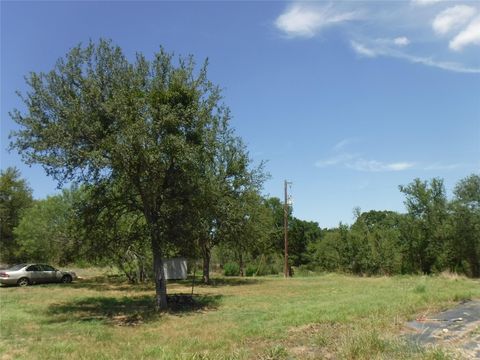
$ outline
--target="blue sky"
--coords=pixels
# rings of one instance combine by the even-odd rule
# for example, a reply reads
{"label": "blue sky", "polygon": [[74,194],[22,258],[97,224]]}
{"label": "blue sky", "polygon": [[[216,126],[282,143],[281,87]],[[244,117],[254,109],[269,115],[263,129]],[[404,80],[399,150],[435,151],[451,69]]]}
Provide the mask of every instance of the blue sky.
{"label": "blue sky", "polygon": [[103,37],[112,39],[131,57],[138,51],[150,56],[161,46],[178,54],[193,54],[200,63],[208,56],[210,62],[209,78],[224,89],[224,101],[232,110],[233,126],[246,143],[255,163],[265,159],[271,178],[265,185],[265,194],[282,197],[284,178],[293,182],[294,215],[303,219],[317,221],[323,227],[334,226],[341,222],[352,223],[352,208],[404,211],[403,200],[397,185],[409,183],[415,178],[443,177],[449,194],[458,180],[480,170],[480,5],[476,2],[447,2],[431,0],[398,2],[167,2],[1,2],[1,169],[16,165],[28,180],[37,199],[57,192],[55,183],[45,175],[41,167],[23,165],[17,153],[8,153],[8,135],[15,126],[7,113],[14,108],[22,106],[14,92],[25,90],[24,75],[31,71],[47,71],[74,45]]}

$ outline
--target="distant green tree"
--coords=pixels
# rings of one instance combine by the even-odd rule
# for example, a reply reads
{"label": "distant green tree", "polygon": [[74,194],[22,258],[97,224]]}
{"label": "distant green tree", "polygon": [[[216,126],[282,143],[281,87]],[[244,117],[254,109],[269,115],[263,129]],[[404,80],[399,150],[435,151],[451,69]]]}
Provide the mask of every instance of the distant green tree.
{"label": "distant green tree", "polygon": [[364,212],[359,215],[351,229],[351,235],[358,237],[357,247],[359,248],[357,251],[360,255],[356,262],[361,273],[372,274],[392,274],[401,272],[402,256],[400,238],[400,215],[391,211],[373,211]]}
{"label": "distant green tree", "polygon": [[451,216],[450,223],[452,232],[449,243],[451,266],[454,271],[462,271],[471,276],[476,277],[480,277],[480,175],[473,174],[458,182],[454,190],[455,197],[451,204]]}
{"label": "distant green tree", "polygon": [[309,263],[308,245],[312,243],[319,241],[321,234],[321,230],[316,222],[306,221],[295,218],[293,218],[290,224],[289,229],[289,261],[293,266],[297,266]]}
{"label": "distant green tree", "polygon": [[232,200],[228,205],[226,210],[230,213],[227,225],[223,227],[221,236],[225,238],[225,243],[228,247],[239,267],[241,276],[245,275],[246,258],[252,259],[262,255],[268,254],[270,245],[269,242],[272,229],[272,219],[269,212],[265,206],[264,201],[257,191],[248,191],[241,194],[239,198]]}
{"label": "distant green tree", "polygon": [[18,246],[13,232],[15,227],[17,227],[23,214],[33,203],[32,195],[32,191],[25,180],[21,178],[20,171],[16,168],[10,167],[0,172],[0,258],[2,262],[11,263],[17,261]]}
{"label": "distant green tree", "polygon": [[36,200],[33,205],[25,211],[18,225],[14,231],[18,245],[16,256],[21,262],[34,261],[49,262],[57,264],[65,264],[71,262],[75,257],[75,250],[77,241],[78,231],[76,227],[76,222],[77,218],[74,205],[76,195],[76,190],[64,190],[61,195],[50,196],[42,200]]}
{"label": "distant green tree", "polygon": [[354,255],[354,253],[349,241],[349,226],[340,223],[338,228],[323,230],[322,236],[318,241],[310,243],[307,246],[312,265],[318,269],[326,271],[351,272]]}
{"label": "distant green tree", "polygon": [[203,176],[202,161],[212,161],[203,155],[222,140],[223,129],[229,127],[229,111],[221,102],[221,91],[207,79],[206,64],[197,71],[193,58],[180,58],[177,62],[161,48],[150,62],[141,54],[137,53],[133,62],[129,61],[120,48],[103,39],[97,44],[90,43],[86,47],[78,46],[57,62],[53,70],[47,73],[32,73],[27,77],[28,93],[22,97],[27,109],[26,115],[17,110],[11,114],[20,129],[13,133],[14,146],[28,163],[38,163],[61,184],[65,181],[72,180],[99,188],[95,195],[102,199],[102,189],[116,188],[117,201],[128,211],[142,212],[149,234],[149,244],[153,258],[154,277],[156,286],[156,309],[167,310],[167,291],[162,259],[170,246],[185,245],[186,240],[194,241],[183,236],[191,231],[191,218],[185,215],[193,211],[193,199],[200,190],[199,179]]}
{"label": "distant green tree", "polygon": [[406,245],[405,247],[407,251],[406,258],[410,259],[410,268],[429,274],[436,267],[441,269],[442,265],[439,261],[444,250],[446,239],[447,202],[443,180],[435,178],[429,182],[416,179],[408,185],[399,187],[400,191],[405,194],[406,198],[405,203],[408,213],[404,220],[403,228],[403,241]]}

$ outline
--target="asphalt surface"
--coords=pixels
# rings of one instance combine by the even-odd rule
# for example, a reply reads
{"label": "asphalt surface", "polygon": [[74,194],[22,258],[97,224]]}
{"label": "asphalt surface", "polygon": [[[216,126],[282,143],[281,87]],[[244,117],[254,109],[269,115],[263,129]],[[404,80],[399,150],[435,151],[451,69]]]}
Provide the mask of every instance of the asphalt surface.
{"label": "asphalt surface", "polygon": [[407,328],[410,330],[408,335],[416,344],[424,346],[433,345],[438,345],[458,351],[464,359],[480,359],[480,300],[463,302],[454,308],[435,314],[426,314],[413,321],[407,323]]}

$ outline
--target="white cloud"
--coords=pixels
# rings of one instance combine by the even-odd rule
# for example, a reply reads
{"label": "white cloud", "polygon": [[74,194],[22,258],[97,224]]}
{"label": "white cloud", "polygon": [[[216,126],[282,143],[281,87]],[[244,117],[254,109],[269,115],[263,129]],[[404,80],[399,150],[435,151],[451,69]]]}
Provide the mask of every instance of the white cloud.
{"label": "white cloud", "polygon": [[475,15],[476,11],[475,7],[464,5],[456,5],[448,8],[439,13],[435,18],[432,23],[432,27],[434,31],[438,34],[442,35],[446,34],[451,31],[458,28],[466,23]]}
{"label": "white cloud", "polygon": [[387,169],[394,171],[402,171],[410,168],[414,166],[414,163],[406,162],[396,162],[398,163],[393,163],[387,164],[385,165]]}
{"label": "white cloud", "polygon": [[337,152],[337,154],[331,157],[317,161],[314,165],[317,167],[322,168],[336,166],[364,172],[396,172],[403,171],[414,168],[418,170],[431,171],[446,171],[473,166],[472,164],[460,163],[446,163],[436,162],[428,164],[408,161],[388,162],[384,162],[372,159],[367,159],[358,153],[338,152],[344,149],[344,147],[354,141],[356,139],[347,138],[338,142],[332,149],[333,152]]}
{"label": "white cloud", "polygon": [[[386,163],[375,160],[364,159],[360,154],[342,153],[329,158],[317,161],[314,166],[322,168],[333,166],[341,166],[359,171],[377,172],[396,171],[401,171],[406,170],[414,166],[414,163],[408,162],[398,162]],[[343,141],[341,141],[333,148],[334,152],[343,147]],[[342,145],[339,148],[338,145]]]}
{"label": "white cloud", "polygon": [[390,55],[393,57],[404,59],[412,63],[417,63],[432,67],[434,67],[445,70],[462,73],[480,73],[480,68],[470,67],[464,65],[459,63],[454,62],[438,61],[431,58],[417,56],[401,53],[395,54]]}
{"label": "white cloud", "polygon": [[[367,159],[359,154],[347,153],[342,153],[332,157],[317,161],[314,166],[321,168],[332,167],[332,166],[341,167],[363,172],[396,172],[408,170],[414,168],[418,170],[429,171],[449,171],[461,168],[471,167],[475,167],[475,165],[463,163],[452,163],[448,164],[437,162],[428,164],[408,161],[390,162],[384,162],[372,159]],[[336,146],[332,149],[336,151]]]}
{"label": "white cloud", "polygon": [[374,57],[375,57],[378,55],[375,50],[368,48],[364,45],[352,40],[351,43],[351,45],[354,51],[358,53],[360,55],[373,58]]}
{"label": "white cloud", "polygon": [[275,23],[276,27],[290,37],[312,37],[324,28],[352,20],[357,18],[358,14],[354,12],[342,12],[337,10],[332,6],[325,6],[321,7],[317,6],[302,4],[294,4],[276,19]]}
{"label": "white cloud", "polygon": [[469,25],[452,39],[449,44],[449,48],[455,51],[460,51],[465,47],[469,45],[475,44],[476,45],[480,45],[480,16],[478,16],[471,21]]}
{"label": "white cloud", "polygon": [[462,73],[480,73],[480,68],[471,67],[465,66],[462,64],[454,62],[439,61],[431,58],[418,56],[413,55],[398,51],[398,50],[383,46],[378,46],[378,44],[373,44],[372,46],[368,46],[355,41],[351,41],[352,49],[362,56],[372,57],[381,56],[390,57],[407,60],[412,63],[416,63],[445,70]]}
{"label": "white cloud", "polygon": [[427,6],[432,5],[440,2],[444,0],[411,0],[411,2],[413,5],[422,6]]}
{"label": "white cloud", "polygon": [[446,164],[438,163],[434,163],[424,167],[424,170],[430,171],[431,170],[437,171],[440,170],[452,170],[460,168],[465,166],[465,164],[461,163]]}
{"label": "white cloud", "polygon": [[320,167],[321,168],[339,164],[342,164],[354,159],[359,156],[355,154],[341,154],[339,155],[333,156],[333,157],[317,161],[315,164],[316,167]]}
{"label": "white cloud", "polygon": [[333,148],[334,151],[338,151],[343,149],[344,148],[348,145],[355,141],[356,140],[351,138],[347,138],[338,142]]}
{"label": "white cloud", "polygon": [[347,167],[360,171],[376,172],[395,171],[403,171],[413,167],[414,163],[409,162],[405,162],[385,163],[374,160],[368,160],[360,158],[355,161],[356,162],[346,164]]}
{"label": "white cloud", "polygon": [[410,40],[407,37],[403,36],[402,37],[398,37],[393,40],[393,43],[396,45],[401,47],[406,46],[410,44]]}
{"label": "white cloud", "polygon": [[[480,73],[480,58],[469,53],[460,53],[464,48],[474,45],[480,45],[480,3],[471,1],[464,4],[456,4],[451,2],[436,0],[412,0],[408,2],[390,2],[371,4],[367,2],[343,2],[339,1],[319,2],[301,2],[294,0],[275,20],[275,27],[288,38],[311,38],[329,27],[342,27],[342,34],[347,35],[352,48],[359,56],[368,58],[389,57],[449,71],[464,73]],[[420,10],[417,6],[426,6]]]}

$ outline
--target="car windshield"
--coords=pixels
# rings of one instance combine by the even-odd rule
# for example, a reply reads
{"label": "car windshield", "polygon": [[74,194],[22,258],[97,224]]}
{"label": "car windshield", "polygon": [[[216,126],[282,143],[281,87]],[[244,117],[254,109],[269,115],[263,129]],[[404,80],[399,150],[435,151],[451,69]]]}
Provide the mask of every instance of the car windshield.
{"label": "car windshield", "polygon": [[8,270],[14,271],[19,270],[27,265],[28,264],[18,264],[14,265],[7,269]]}

